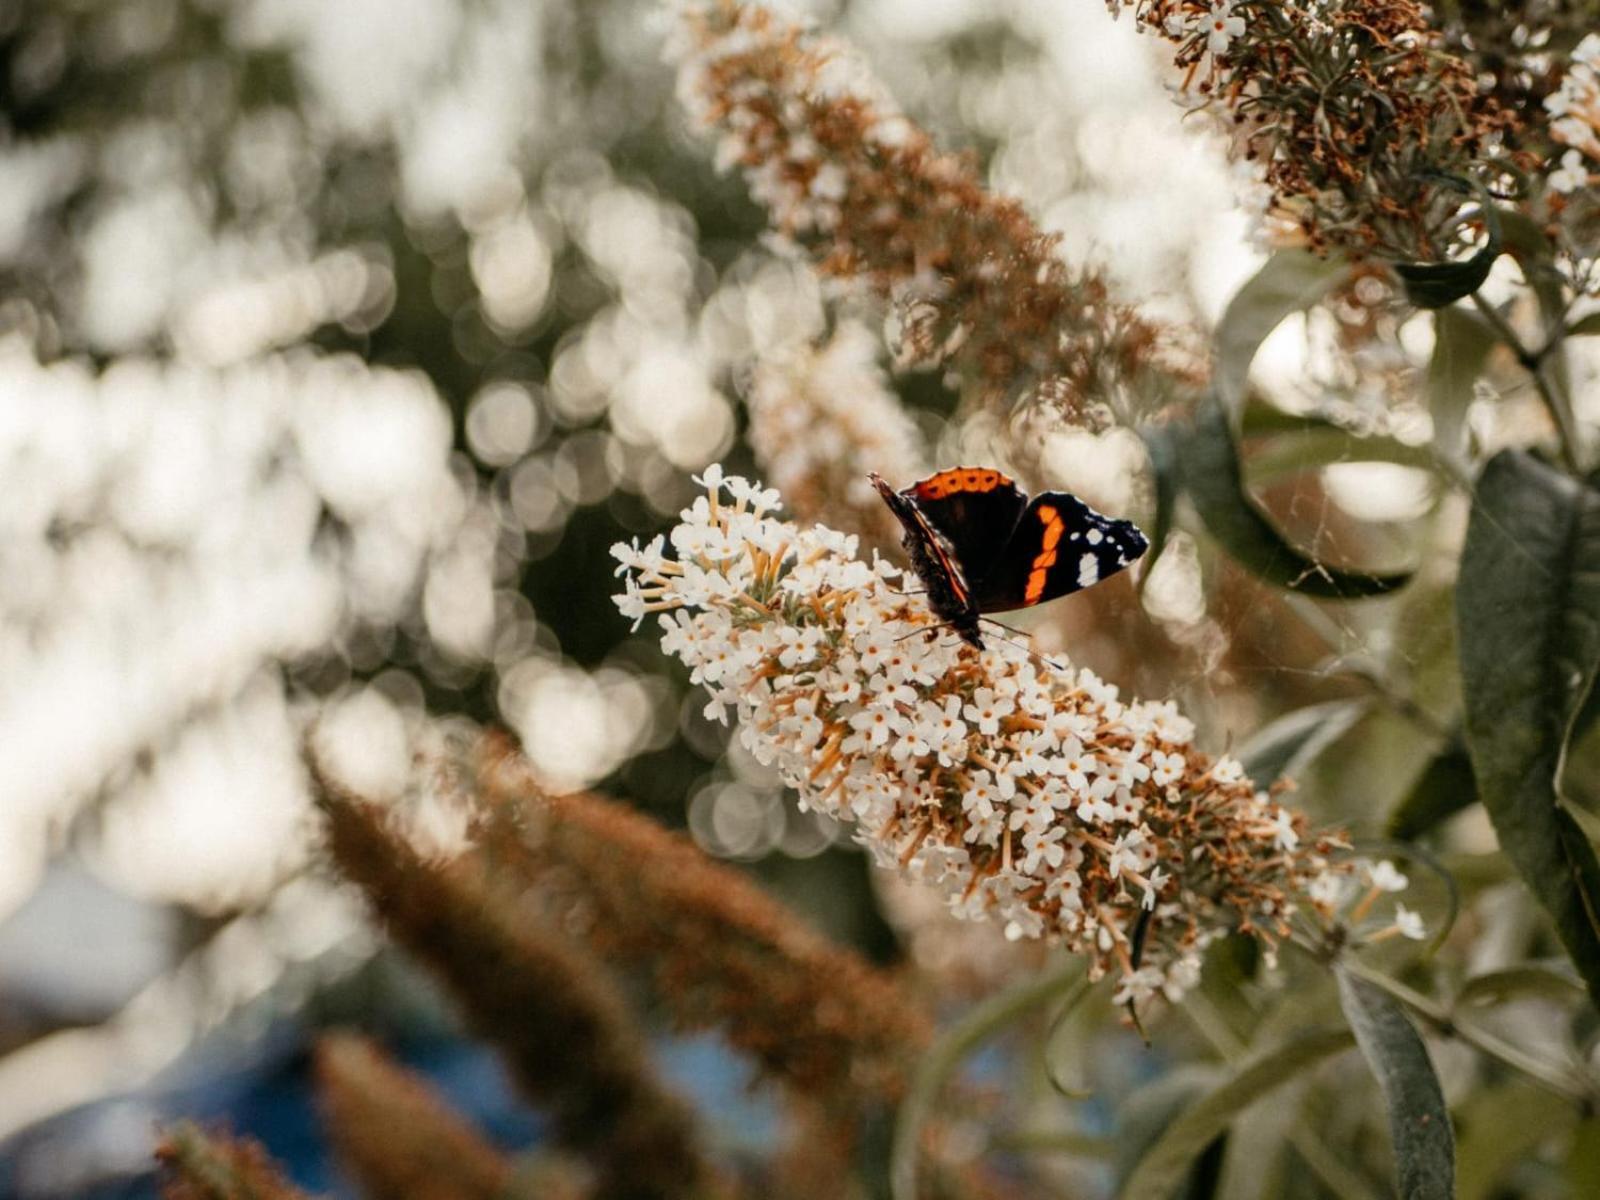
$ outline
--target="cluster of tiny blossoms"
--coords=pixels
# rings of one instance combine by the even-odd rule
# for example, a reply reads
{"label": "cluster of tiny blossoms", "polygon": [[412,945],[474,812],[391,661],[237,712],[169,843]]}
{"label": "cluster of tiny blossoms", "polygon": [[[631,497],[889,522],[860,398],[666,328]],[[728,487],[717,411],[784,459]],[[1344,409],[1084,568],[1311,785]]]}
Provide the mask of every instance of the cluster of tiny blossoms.
{"label": "cluster of tiny blossoms", "polygon": [[978,398],[999,405],[1031,395],[1078,421],[1104,424],[1115,411],[1165,404],[1172,390],[1198,384],[1204,370],[1184,332],[1154,324],[1114,300],[1097,271],[1071,268],[1058,256],[1058,238],[1041,231],[1018,202],[986,191],[972,158],[940,152],[926,132],[902,115],[848,48],[751,4],[714,0],[686,7],[677,46],[680,100],[701,126],[719,135],[718,164],[742,169],[755,199],[767,207],[779,238],[809,254],[826,277],[857,282],[894,305],[901,316],[899,354],[907,365],[947,367]]}
{"label": "cluster of tiny blossoms", "polygon": [[856,836],[880,862],[940,889],[957,917],[999,919],[1010,938],[1045,937],[1089,958],[1092,976],[1118,972],[1117,1002],[1179,996],[1197,981],[1204,946],[1233,928],[1253,933],[1271,947],[1288,934],[1295,911],[1329,920],[1347,892],[1337,882],[1353,868],[1328,857],[1344,844],[1337,837],[1308,835],[1304,817],[1255,788],[1232,757],[1212,758],[1192,747],[1193,726],[1171,703],[1129,702],[1090,672],[1052,664],[997,638],[981,651],[940,633],[924,604],[893,586],[899,571],[880,560],[859,561],[854,537],[777,519],[778,493],[710,468],[703,479],[708,494],[697,498],[665,541],[613,547],[627,588],[616,603],[635,623],[658,612],[664,649],[681,659],[710,694],[708,716],[736,714],[744,744],[797,790],[802,805],[856,826]]}
{"label": "cluster of tiny blossoms", "polygon": [[1590,186],[1594,164],[1600,163],[1600,34],[1590,33],[1581,40],[1571,53],[1569,65],[1558,88],[1544,98],[1544,106],[1552,119],[1550,129],[1552,138],[1567,148],[1548,177],[1548,185],[1555,192],[1569,194]]}
{"label": "cluster of tiny blossoms", "polygon": [[915,424],[891,389],[877,359],[879,339],[860,321],[843,320],[824,344],[800,343],[763,356],[754,369],[747,397],[750,424],[748,437],[763,474],[783,493],[791,510],[803,519],[861,535],[869,546],[886,548],[898,542],[899,526],[868,480],[869,471],[894,479],[916,479],[926,473],[921,438]]}
{"label": "cluster of tiny blossoms", "polygon": [[1430,176],[1463,174],[1495,148],[1510,124],[1493,98],[1481,94],[1472,65],[1449,52],[1417,0],[1106,0],[1113,13],[1131,7],[1138,23],[1176,44],[1175,64],[1184,72],[1183,95],[1204,103],[1215,102],[1231,116],[1243,158],[1257,166],[1272,196],[1268,216],[1282,242],[1290,232],[1319,251],[1332,248],[1358,254],[1376,251],[1405,258],[1428,257],[1439,226],[1453,215],[1457,198],[1427,182]]}

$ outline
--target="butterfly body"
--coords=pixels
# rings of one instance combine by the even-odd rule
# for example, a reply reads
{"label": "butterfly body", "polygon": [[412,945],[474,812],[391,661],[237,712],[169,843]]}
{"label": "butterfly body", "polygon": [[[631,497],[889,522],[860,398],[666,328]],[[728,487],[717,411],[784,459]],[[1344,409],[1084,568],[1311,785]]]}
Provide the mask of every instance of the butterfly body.
{"label": "butterfly body", "polygon": [[979,620],[985,614],[1029,607],[1086,588],[1126,568],[1146,551],[1149,542],[1133,522],[1104,516],[1068,492],[1044,492],[1030,498],[1010,478],[989,467],[957,467],[939,472],[898,492],[875,473],[870,479],[904,529],[903,543],[913,570],[927,590],[929,608],[969,644],[982,649]]}

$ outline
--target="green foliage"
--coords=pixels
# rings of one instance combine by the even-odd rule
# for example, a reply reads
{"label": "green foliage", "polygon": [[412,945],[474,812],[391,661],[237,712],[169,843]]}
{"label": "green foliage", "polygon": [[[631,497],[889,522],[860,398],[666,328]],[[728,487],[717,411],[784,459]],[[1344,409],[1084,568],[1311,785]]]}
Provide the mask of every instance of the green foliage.
{"label": "green foliage", "polygon": [[1555,922],[1557,932],[1594,998],[1600,999],[1600,864],[1584,832],[1563,805],[1559,775],[1573,720],[1592,686],[1600,657],[1600,495],[1522,452],[1504,451],[1490,462],[1478,484],[1462,559],[1456,601],[1467,734],[1474,776],[1505,853]]}
{"label": "green foliage", "polygon": [[1463,741],[1456,740],[1432,758],[1390,816],[1387,829],[1389,836],[1403,840],[1417,839],[1432,831],[1450,817],[1470,806],[1477,799],[1470,756]]}
{"label": "green foliage", "polygon": [[1326,565],[1291,544],[1261,511],[1247,491],[1242,468],[1226,415],[1218,402],[1204,402],[1192,428],[1184,431],[1175,461],[1181,462],[1181,485],[1208,532],[1235,561],[1271,585],[1322,599],[1349,600],[1387,594],[1405,586],[1411,580],[1411,572],[1370,573]]}
{"label": "green foliage", "polygon": [[1394,999],[1367,982],[1341,969],[1337,973],[1341,1003],[1357,1042],[1379,1084],[1388,1107],[1399,1195],[1404,1200],[1449,1200],[1454,1194],[1454,1136],[1449,1113],[1436,1075],[1420,1036]]}
{"label": "green foliage", "polygon": [[1214,334],[1216,368],[1213,382],[1218,397],[1230,417],[1236,420],[1244,407],[1250,366],[1262,342],[1287,316],[1306,310],[1322,299],[1334,286],[1348,275],[1349,266],[1337,258],[1319,256],[1303,250],[1284,250],[1275,254],[1233,297]]}
{"label": "green foliage", "polygon": [[1262,727],[1238,750],[1238,757],[1251,777],[1264,783],[1303,772],[1320,754],[1350,731],[1372,707],[1369,700],[1360,699],[1327,702],[1292,711]]}
{"label": "green foliage", "polygon": [[1299,1074],[1351,1046],[1354,1040],[1350,1031],[1337,1029],[1303,1034],[1284,1045],[1255,1058],[1186,1109],[1165,1130],[1131,1172],[1119,1192],[1120,1200],[1168,1200],[1194,1161],[1218,1135],[1224,1132],[1241,1111]]}
{"label": "green foliage", "polygon": [[[1418,308],[1429,309],[1443,308],[1477,291],[1487,279],[1494,262],[1503,249],[1501,218],[1498,208],[1489,201],[1482,185],[1475,185],[1481,197],[1487,237],[1484,245],[1465,260],[1433,263],[1397,263],[1394,268],[1404,285],[1408,300]],[[1461,183],[1460,187],[1465,191],[1469,185]]]}

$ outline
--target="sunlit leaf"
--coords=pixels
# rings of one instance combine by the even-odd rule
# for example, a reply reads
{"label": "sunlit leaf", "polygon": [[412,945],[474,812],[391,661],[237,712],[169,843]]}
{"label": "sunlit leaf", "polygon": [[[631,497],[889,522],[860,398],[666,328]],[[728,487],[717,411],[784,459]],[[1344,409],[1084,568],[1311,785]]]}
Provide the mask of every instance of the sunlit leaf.
{"label": "sunlit leaf", "polygon": [[1505,853],[1553,919],[1563,944],[1594,997],[1600,998],[1600,864],[1588,839],[1563,805],[1559,791],[1560,769],[1573,720],[1592,686],[1600,654],[1600,495],[1520,451],[1505,451],[1488,463],[1476,490],[1457,586],[1457,616],[1468,742],[1477,785]]}
{"label": "sunlit leaf", "polygon": [[1337,258],[1321,258],[1305,250],[1295,249],[1278,251],[1233,297],[1215,331],[1216,355],[1215,388],[1230,418],[1236,418],[1242,409],[1249,369],[1259,346],[1285,317],[1311,307],[1348,274],[1348,264]]}
{"label": "sunlit leaf", "polygon": [[1417,307],[1428,309],[1442,308],[1476,291],[1487,278],[1503,247],[1501,215],[1481,184],[1471,181],[1439,177],[1439,181],[1460,190],[1478,192],[1487,235],[1485,245],[1465,260],[1430,263],[1396,263],[1393,268],[1402,281],[1408,298]]}
{"label": "sunlit leaf", "polygon": [[1304,594],[1329,599],[1353,599],[1387,593],[1404,586],[1412,578],[1410,572],[1370,573],[1326,566],[1290,544],[1259,509],[1247,493],[1228,420],[1220,405],[1213,401],[1203,405],[1182,452],[1182,476],[1185,489],[1211,536],[1239,563],[1271,584]]}
{"label": "sunlit leaf", "polygon": [[1474,385],[1498,339],[1484,320],[1462,308],[1446,306],[1434,315],[1435,343],[1428,369],[1426,387],[1435,441],[1446,453],[1461,454],[1466,450],[1466,416],[1474,395]]}
{"label": "sunlit leaf", "polygon": [[1118,1195],[1124,1200],[1168,1200],[1183,1179],[1191,1164],[1243,1109],[1297,1075],[1349,1047],[1354,1040],[1350,1032],[1342,1029],[1311,1032],[1254,1059],[1217,1087],[1184,1109],[1165,1129],[1127,1177]]}
{"label": "sunlit leaf", "polygon": [[1397,1192],[1405,1200],[1451,1200],[1454,1194],[1454,1137],[1449,1115],[1435,1071],[1419,1034],[1396,1002],[1383,991],[1345,971],[1336,970],[1341,1003],[1362,1052],[1378,1082],[1386,1103],[1395,1157]]}
{"label": "sunlit leaf", "polygon": [[1470,757],[1464,743],[1458,739],[1430,760],[1409,791],[1390,816],[1387,831],[1389,836],[1401,840],[1414,840],[1432,831],[1452,816],[1470,806],[1477,798]]}
{"label": "sunlit leaf", "polygon": [[1326,749],[1348,732],[1372,706],[1367,699],[1333,701],[1304,707],[1285,714],[1259,729],[1236,753],[1251,778],[1264,786],[1280,777],[1298,775]]}

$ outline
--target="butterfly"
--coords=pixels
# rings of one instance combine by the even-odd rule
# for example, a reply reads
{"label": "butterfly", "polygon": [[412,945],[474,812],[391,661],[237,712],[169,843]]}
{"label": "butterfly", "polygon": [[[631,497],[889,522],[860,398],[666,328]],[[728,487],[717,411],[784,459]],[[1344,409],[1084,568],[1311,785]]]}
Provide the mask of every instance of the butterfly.
{"label": "butterfly", "polygon": [[875,472],[869,478],[904,529],[903,543],[912,569],[926,588],[930,609],[965,641],[982,650],[979,622],[981,615],[1028,607],[1087,588],[1126,568],[1148,550],[1148,539],[1133,522],[1104,516],[1069,492],[1050,491],[1030,497],[1008,477],[989,467],[958,467],[940,471],[897,492]]}

